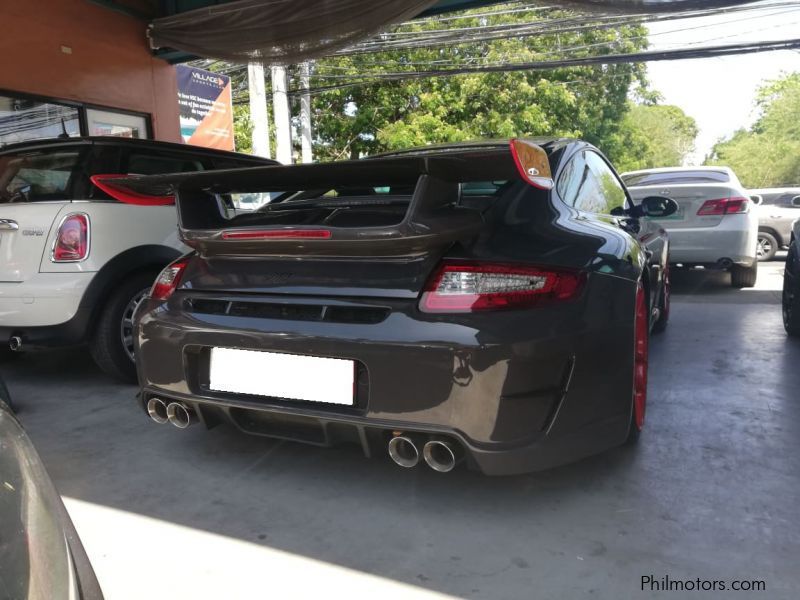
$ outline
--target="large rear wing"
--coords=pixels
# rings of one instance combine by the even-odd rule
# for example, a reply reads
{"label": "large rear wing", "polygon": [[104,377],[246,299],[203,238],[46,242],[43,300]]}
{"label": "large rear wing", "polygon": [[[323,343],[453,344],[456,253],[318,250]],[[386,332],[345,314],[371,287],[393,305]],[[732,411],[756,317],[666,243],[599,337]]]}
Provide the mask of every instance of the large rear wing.
{"label": "large rear wing", "polygon": [[[137,177],[94,176],[95,183],[119,199],[123,197],[136,204],[164,204],[176,200],[180,237],[202,254],[248,255],[253,254],[304,254],[350,256],[384,256],[417,254],[475,235],[483,225],[482,213],[459,205],[460,188],[464,183],[523,180],[535,187],[546,190],[552,186],[548,156],[542,148],[524,140],[512,140],[510,146],[482,146],[440,151],[435,153],[305,165],[260,167],[208,172]],[[230,200],[233,195],[267,192],[283,193],[287,196],[251,214],[236,213]],[[405,190],[404,195],[344,197],[326,197],[325,191],[340,188],[374,190],[387,188]],[[359,212],[382,214],[376,225],[366,219],[347,218]]]}

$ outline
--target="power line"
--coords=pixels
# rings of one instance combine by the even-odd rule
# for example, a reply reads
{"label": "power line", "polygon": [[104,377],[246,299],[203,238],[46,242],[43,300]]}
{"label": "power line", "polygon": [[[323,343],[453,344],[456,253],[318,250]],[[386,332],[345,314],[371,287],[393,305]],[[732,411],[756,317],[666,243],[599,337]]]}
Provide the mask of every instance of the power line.
{"label": "power line", "polygon": [[[528,71],[581,66],[622,64],[703,58],[710,58],[782,50],[791,50],[800,48],[800,38],[776,41],[746,42],[697,48],[687,48],[672,50],[646,51],[633,53],[601,55],[545,61],[538,61],[471,67],[463,67],[451,69],[377,74],[369,81],[356,82],[311,88],[310,93],[317,94],[329,91],[385,81],[395,81],[469,74]],[[289,90],[289,95],[297,95],[301,90]]]}

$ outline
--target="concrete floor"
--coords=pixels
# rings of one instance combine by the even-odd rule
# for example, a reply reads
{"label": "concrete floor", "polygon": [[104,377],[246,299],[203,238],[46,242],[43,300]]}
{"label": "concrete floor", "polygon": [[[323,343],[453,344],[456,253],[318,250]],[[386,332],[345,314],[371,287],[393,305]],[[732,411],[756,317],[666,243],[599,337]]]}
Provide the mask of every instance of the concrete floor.
{"label": "concrete floor", "polygon": [[731,290],[725,278],[696,272],[676,274],[672,321],[666,333],[653,338],[647,429],[638,448],[621,448],[558,470],[526,476],[491,479],[463,471],[441,476],[424,467],[406,472],[384,459],[367,460],[351,449],[327,450],[243,436],[228,428],[179,430],[150,423],[133,403],[134,387],[116,385],[100,375],[84,352],[62,352],[25,356],[0,368],[20,409],[20,417],[65,499],[109,600],[201,598],[408,598],[457,597],[499,599],[538,598],[658,598],[666,594],[640,590],[642,576],[716,580],[755,579],[766,581],[766,593],[670,593],[680,598],[800,598],[800,341],[786,339],[779,316],[781,261],[762,266],[757,290]]}

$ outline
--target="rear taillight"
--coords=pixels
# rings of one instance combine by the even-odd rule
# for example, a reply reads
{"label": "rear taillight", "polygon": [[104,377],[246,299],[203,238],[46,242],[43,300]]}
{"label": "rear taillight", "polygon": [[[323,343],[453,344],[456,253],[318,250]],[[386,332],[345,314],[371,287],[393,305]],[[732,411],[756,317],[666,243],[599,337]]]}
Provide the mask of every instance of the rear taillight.
{"label": "rear taillight", "polygon": [[81,213],[74,213],[66,216],[62,221],[57,231],[52,253],[52,261],[57,263],[78,262],[85,260],[88,256],[90,247],[90,223],[88,215]]}
{"label": "rear taillight", "polygon": [[577,297],[586,279],[584,273],[563,269],[511,265],[507,264],[464,262],[445,262],[437,270],[427,284],[420,301],[420,309],[424,312],[469,312],[487,310],[524,308],[557,301],[563,301]]}
{"label": "rear taillight", "polygon": [[719,216],[729,214],[747,213],[749,206],[749,199],[742,197],[732,197],[728,198],[709,200],[705,201],[697,213],[698,216],[710,216],[714,215]]}
{"label": "rear taillight", "polygon": [[186,260],[179,260],[169,265],[160,273],[153,286],[150,295],[153,299],[165,301],[172,295],[177,288],[180,282],[182,274],[187,264]]}

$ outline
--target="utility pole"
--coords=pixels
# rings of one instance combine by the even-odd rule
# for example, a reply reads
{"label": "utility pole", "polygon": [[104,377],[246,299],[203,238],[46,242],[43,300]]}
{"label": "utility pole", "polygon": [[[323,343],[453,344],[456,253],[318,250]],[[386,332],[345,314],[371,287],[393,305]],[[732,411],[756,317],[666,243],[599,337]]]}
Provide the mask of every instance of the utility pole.
{"label": "utility pole", "polygon": [[276,137],[276,157],[279,162],[287,165],[292,163],[291,118],[287,93],[287,75],[285,66],[272,66],[271,70],[273,97],[273,106]]}
{"label": "utility pole", "polygon": [[269,123],[265,85],[264,66],[259,63],[249,63],[248,68],[248,79],[250,118],[253,125],[252,134],[252,151],[254,155],[271,158],[271,148],[269,130]]}
{"label": "utility pole", "polygon": [[310,76],[310,63],[307,61],[300,64],[300,87],[304,90],[300,99],[300,116],[301,134],[302,162],[305,164],[313,162],[312,149],[311,109],[311,100],[309,90],[310,84],[309,80]]}

